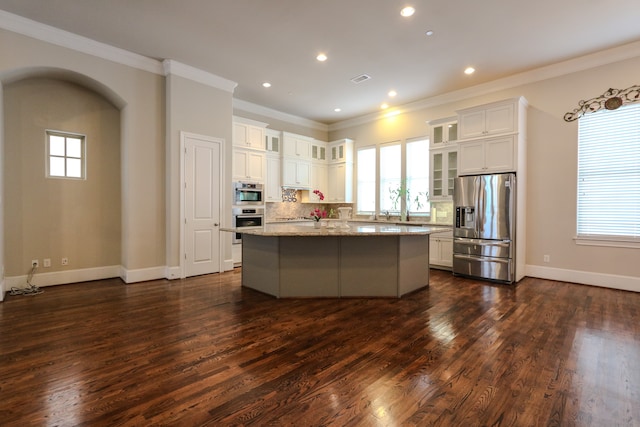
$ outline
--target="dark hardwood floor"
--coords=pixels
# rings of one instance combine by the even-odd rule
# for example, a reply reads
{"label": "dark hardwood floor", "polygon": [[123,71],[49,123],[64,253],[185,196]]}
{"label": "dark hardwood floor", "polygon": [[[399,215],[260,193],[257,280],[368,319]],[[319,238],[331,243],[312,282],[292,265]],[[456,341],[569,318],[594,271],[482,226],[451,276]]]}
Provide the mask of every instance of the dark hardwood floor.
{"label": "dark hardwood floor", "polygon": [[171,282],[163,280],[127,285],[117,279],[45,288],[42,294],[31,296],[8,296],[0,306],[0,426],[136,425],[207,426],[247,425],[264,426],[478,426],[640,426],[640,294],[529,278],[512,287],[452,277],[450,273],[432,270],[431,286],[401,299],[308,299],[278,300],[240,287],[241,270]]}

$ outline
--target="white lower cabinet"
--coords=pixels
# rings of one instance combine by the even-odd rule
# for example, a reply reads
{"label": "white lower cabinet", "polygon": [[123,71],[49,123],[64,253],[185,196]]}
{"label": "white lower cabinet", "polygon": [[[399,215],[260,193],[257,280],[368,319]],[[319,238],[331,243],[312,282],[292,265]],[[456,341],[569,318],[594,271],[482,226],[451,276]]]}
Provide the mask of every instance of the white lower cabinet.
{"label": "white lower cabinet", "polygon": [[453,246],[453,240],[452,231],[447,231],[449,232],[434,233],[429,236],[429,253],[430,267],[449,269],[452,267]]}
{"label": "white lower cabinet", "polygon": [[505,136],[460,143],[458,149],[459,175],[481,174],[492,173],[512,172],[516,170],[516,137],[513,135]]}

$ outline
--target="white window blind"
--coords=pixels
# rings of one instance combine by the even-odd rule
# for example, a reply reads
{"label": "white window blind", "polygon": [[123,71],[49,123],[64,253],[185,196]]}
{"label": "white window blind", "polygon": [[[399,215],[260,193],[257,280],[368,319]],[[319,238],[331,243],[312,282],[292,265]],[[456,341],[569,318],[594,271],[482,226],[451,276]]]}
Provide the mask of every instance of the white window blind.
{"label": "white window blind", "polygon": [[623,241],[640,239],[640,104],[630,104],[613,111],[603,110],[585,115],[579,119],[577,231],[578,238],[604,238]]}
{"label": "white window blind", "polygon": [[414,213],[428,213],[430,210],[430,205],[428,201],[429,187],[429,139],[423,139],[406,143],[406,178],[407,196],[406,205],[407,211]]}
{"label": "white window blind", "polygon": [[381,146],[380,151],[380,210],[399,213],[401,209],[401,201],[395,199],[393,191],[397,191],[401,184],[401,145],[398,143]]}

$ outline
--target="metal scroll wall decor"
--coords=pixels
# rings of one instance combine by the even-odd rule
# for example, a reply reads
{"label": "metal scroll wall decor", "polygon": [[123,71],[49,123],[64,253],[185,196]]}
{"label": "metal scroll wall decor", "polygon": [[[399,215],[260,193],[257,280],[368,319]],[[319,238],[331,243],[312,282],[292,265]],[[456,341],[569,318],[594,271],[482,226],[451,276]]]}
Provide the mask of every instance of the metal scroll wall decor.
{"label": "metal scroll wall decor", "polygon": [[575,121],[587,113],[592,112],[596,112],[603,109],[611,110],[615,110],[623,105],[640,101],[640,85],[635,85],[623,90],[610,88],[610,89],[600,96],[585,101],[583,100],[579,101],[579,107],[571,112],[567,112],[564,116],[564,120],[568,122]]}
{"label": "metal scroll wall decor", "polygon": [[297,202],[297,189],[282,188],[282,201],[285,202]]}

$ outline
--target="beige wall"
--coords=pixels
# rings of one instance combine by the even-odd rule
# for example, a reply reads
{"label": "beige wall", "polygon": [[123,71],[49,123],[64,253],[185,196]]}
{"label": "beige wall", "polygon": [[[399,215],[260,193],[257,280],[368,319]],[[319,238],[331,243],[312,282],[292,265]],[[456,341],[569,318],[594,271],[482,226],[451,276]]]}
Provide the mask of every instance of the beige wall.
{"label": "beige wall", "polygon": [[[169,268],[179,266],[180,210],[180,132],[185,132],[223,139],[225,143],[223,155],[225,165],[231,165],[232,111],[232,93],[186,79],[180,76],[171,75],[167,77],[167,165],[167,264]],[[231,168],[227,167],[223,172],[223,201],[221,205],[223,216],[223,224],[231,225]],[[232,261],[230,233],[221,232],[221,239],[226,242],[223,258]]]}
{"label": "beige wall", "polygon": [[[640,72],[640,57],[620,62],[516,87],[429,108],[425,108],[393,117],[330,132],[330,139],[351,138],[356,141],[356,147],[419,136],[428,132],[427,121],[455,115],[457,109],[523,95],[529,101],[527,140],[528,193],[527,198],[527,271],[529,275],[608,286],[617,281],[614,276],[621,276],[627,287],[640,291],[640,265],[637,261],[640,249],[575,245],[576,228],[577,122],[567,123],[562,119],[565,113],[577,107],[579,101],[600,95],[610,88],[623,89],[638,83]],[[543,254],[550,254],[551,263],[543,263]]]}
{"label": "beige wall", "polygon": [[[31,268],[31,259],[39,259],[42,272],[120,265],[121,256],[120,115],[119,110],[102,97],[76,84],[50,79],[29,78],[7,85],[4,90],[5,129],[4,173],[8,184],[4,192],[6,207],[5,234],[9,249],[6,254],[6,274],[12,276],[26,275]],[[45,176],[46,155],[45,130],[55,130],[86,135],[86,180],[50,179]],[[43,258],[52,259],[51,268],[43,269]],[[70,262],[68,266],[61,266],[61,257],[67,257]]]}
{"label": "beige wall", "polygon": [[[121,173],[121,258],[119,263],[122,267],[121,276],[130,281],[145,280],[162,276],[166,264],[165,237],[165,156],[164,120],[165,108],[164,76],[107,60],[0,29],[0,79],[4,87],[19,79],[33,75],[54,77],[61,76],[100,93],[120,109]],[[15,243],[5,236],[4,242],[5,254]],[[4,115],[10,114],[7,110],[13,106],[5,105]],[[5,216],[5,222],[11,221]]]}

